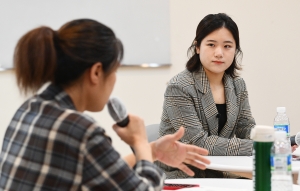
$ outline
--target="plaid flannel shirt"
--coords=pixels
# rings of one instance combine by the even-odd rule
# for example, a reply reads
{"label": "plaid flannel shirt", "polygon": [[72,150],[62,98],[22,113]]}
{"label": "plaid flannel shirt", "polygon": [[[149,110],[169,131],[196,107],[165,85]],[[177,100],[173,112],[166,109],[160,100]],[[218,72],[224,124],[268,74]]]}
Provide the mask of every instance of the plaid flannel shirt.
{"label": "plaid flannel shirt", "polygon": [[105,133],[104,129],[98,126],[94,120],[84,114],[77,111],[70,97],[61,89],[51,84],[44,92],[31,98],[22,105],[17,111],[7,129],[4,138],[0,160],[0,168],[1,172],[0,183],[0,190],[22,191],[81,190],[161,190],[164,179],[162,171],[157,168],[154,164],[147,161],[138,161],[132,170],[127,164],[113,148],[111,144],[111,140]]}

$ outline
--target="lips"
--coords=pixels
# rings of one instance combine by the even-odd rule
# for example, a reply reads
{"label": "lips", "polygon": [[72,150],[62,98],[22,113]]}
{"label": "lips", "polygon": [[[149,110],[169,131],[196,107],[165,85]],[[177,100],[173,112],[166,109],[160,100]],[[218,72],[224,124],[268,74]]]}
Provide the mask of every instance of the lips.
{"label": "lips", "polygon": [[225,62],[219,61],[212,61],[216,64],[223,64]]}

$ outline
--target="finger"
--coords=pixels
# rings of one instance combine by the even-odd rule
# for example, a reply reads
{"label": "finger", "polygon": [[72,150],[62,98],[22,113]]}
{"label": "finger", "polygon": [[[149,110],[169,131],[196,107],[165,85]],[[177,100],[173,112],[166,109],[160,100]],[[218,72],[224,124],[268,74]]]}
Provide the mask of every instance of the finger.
{"label": "finger", "polygon": [[210,164],[210,160],[205,157],[200,155],[196,153],[191,153],[189,152],[186,157],[186,159],[194,161],[199,161],[205,164]]}
{"label": "finger", "polygon": [[186,148],[188,152],[197,153],[203,155],[208,155],[209,151],[208,153],[208,150],[194,145],[185,144],[178,141],[177,140],[177,145],[178,143],[180,147],[181,146],[186,147]]}
{"label": "finger", "polygon": [[292,147],[295,149],[299,148],[298,147],[298,145],[293,145]]}
{"label": "finger", "polygon": [[122,132],[122,131],[126,131],[126,129],[121,127],[116,124],[115,124],[112,126],[114,131],[118,134]]}
{"label": "finger", "polygon": [[187,160],[184,161],[185,164],[188,164],[193,166],[199,169],[204,170],[206,169],[206,165],[200,162],[201,161],[187,159]]}
{"label": "finger", "polygon": [[182,127],[180,127],[178,131],[171,135],[171,139],[175,141],[176,141],[182,138],[184,134],[184,128]]}
{"label": "finger", "polygon": [[184,163],[180,164],[177,168],[181,170],[185,173],[190,176],[194,176],[194,172],[184,164],[182,164]]}
{"label": "finger", "polygon": [[118,124],[115,124],[112,126],[114,131],[117,131],[118,126],[116,125]]}
{"label": "finger", "polygon": [[209,153],[210,152],[206,149],[193,145],[188,145],[188,152],[198,153],[199,154],[204,155],[208,155]]}
{"label": "finger", "polygon": [[296,145],[294,146],[292,146],[292,152],[294,152],[297,148],[299,146]]}

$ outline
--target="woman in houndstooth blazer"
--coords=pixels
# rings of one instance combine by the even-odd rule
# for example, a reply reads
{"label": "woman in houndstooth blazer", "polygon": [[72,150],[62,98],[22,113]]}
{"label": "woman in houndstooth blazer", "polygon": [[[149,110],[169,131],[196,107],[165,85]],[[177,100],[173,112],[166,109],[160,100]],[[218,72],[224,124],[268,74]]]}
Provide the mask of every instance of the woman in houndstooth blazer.
{"label": "woman in houndstooth blazer", "polygon": [[[248,99],[248,94],[244,80],[237,75],[237,70],[241,69],[237,62],[237,57],[242,54],[239,41],[239,34],[237,25],[230,17],[225,14],[209,14],[198,25],[195,38],[189,51],[193,54],[186,65],[186,69],[171,79],[166,89],[160,128],[160,136],[175,133],[182,125],[185,129],[185,135],[181,140],[183,143],[196,145],[205,148],[209,151],[209,155],[226,155],[230,156],[241,155],[251,155],[253,142],[249,139],[251,130],[255,124],[254,118],[252,116]],[[210,170],[201,170],[194,167],[195,177],[234,177],[233,175],[225,172]],[[179,170],[160,163],[156,163],[165,171],[167,178],[186,178],[188,176]]]}

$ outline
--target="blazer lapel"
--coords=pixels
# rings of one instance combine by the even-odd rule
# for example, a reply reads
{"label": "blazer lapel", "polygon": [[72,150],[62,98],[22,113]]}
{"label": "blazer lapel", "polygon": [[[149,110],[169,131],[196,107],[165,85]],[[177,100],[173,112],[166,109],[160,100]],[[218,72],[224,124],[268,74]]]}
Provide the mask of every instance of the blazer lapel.
{"label": "blazer lapel", "polygon": [[[197,89],[201,92],[202,96],[200,96],[200,101],[203,108],[199,108],[202,110],[203,109],[205,117],[206,117],[207,123],[209,129],[210,135],[218,135],[218,118],[216,117],[218,113],[213,97],[212,93],[210,88],[208,79],[203,68],[201,66],[201,69],[197,72],[193,73],[195,80],[195,84]],[[205,124],[203,124],[203,125],[205,129]]]}
{"label": "blazer lapel", "polygon": [[225,91],[226,103],[227,117],[227,121],[225,125],[221,131],[220,134],[221,137],[231,138],[235,133],[235,132],[234,128],[236,123],[238,110],[239,108],[237,100],[237,96],[236,96],[232,78],[226,74],[224,74],[224,81]]}

